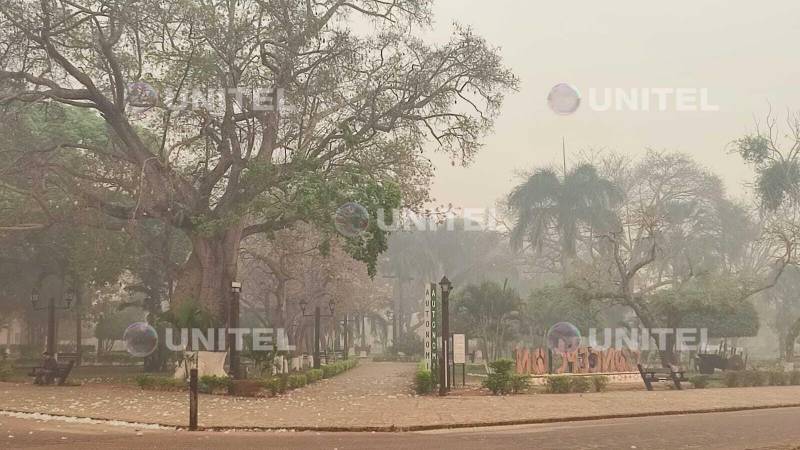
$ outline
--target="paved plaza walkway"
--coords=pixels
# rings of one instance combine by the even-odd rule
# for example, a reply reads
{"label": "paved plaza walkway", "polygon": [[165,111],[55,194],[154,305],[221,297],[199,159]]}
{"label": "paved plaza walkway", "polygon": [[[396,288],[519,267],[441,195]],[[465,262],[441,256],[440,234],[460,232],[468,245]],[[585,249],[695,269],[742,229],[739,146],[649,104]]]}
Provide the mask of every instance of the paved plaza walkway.
{"label": "paved plaza walkway", "polygon": [[[416,364],[386,363],[365,363],[351,371],[275,398],[242,398],[200,395],[200,425],[204,427],[286,428],[331,430],[346,429],[407,429],[505,423],[518,423],[620,416],[800,405],[800,386],[687,390],[627,391],[581,394],[538,394],[501,397],[468,395],[455,395],[442,398],[434,396],[415,396],[410,388]],[[38,413],[182,426],[187,424],[188,404],[186,393],[143,391],[135,387],[94,385],[70,387],[41,387],[28,384],[0,383],[0,410]]]}

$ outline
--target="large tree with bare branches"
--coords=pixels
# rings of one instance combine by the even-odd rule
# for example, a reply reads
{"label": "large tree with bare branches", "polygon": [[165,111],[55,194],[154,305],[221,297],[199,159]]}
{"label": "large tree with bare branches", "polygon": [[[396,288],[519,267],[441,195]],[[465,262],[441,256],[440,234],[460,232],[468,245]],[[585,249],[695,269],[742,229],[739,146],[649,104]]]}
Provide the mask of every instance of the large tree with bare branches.
{"label": "large tree with bare branches", "polygon": [[[505,91],[516,87],[516,78],[503,66],[496,50],[468,29],[456,27],[449,41],[435,46],[413,37],[411,31],[430,24],[428,0],[173,0],[9,0],[0,5],[0,102],[8,108],[23,105],[57,105],[102,124],[100,136],[90,140],[72,140],[70,134],[40,141],[34,146],[5,141],[6,163],[27,171],[26,176],[4,177],[17,193],[35,198],[55,189],[83,206],[103,212],[108,227],[153,217],[181,230],[190,238],[193,252],[181,270],[174,299],[197,299],[221,320],[231,281],[236,279],[240,240],[250,235],[273,232],[301,219],[331,228],[331,215],[340,202],[354,199],[371,209],[423,202],[431,169],[421,148],[431,139],[456,162],[468,163],[479,148],[479,139],[490,130]],[[350,253],[374,266],[375,256],[385,248],[385,235],[373,225],[366,235],[349,241]],[[150,110],[131,100],[130,86],[145,81],[161,94]],[[195,103],[197,92],[223,91],[218,108]],[[258,96],[264,86],[276,95],[272,103],[289,107],[264,108]],[[188,92],[194,101],[176,109]]]}

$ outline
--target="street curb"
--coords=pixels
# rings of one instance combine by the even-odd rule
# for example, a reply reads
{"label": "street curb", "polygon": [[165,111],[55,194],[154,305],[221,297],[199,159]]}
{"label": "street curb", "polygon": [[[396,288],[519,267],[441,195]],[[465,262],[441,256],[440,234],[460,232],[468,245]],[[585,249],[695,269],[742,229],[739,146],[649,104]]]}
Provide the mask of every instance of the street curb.
{"label": "street curb", "polygon": [[[599,420],[684,415],[776,409],[800,407],[800,403],[785,404],[697,409],[685,411],[673,410],[636,413],[626,413],[616,414],[532,419],[442,424],[399,426],[394,425],[384,426],[283,426],[268,427],[258,426],[204,426],[198,427],[198,431],[207,431],[222,432],[226,431],[259,432],[291,431],[298,432],[350,432],[354,433],[377,432],[393,433],[472,428],[579,422]],[[28,411],[4,409],[0,409],[0,412],[23,414],[42,414],[55,417],[68,418],[88,419],[100,422],[117,423],[123,422],[132,425],[143,425],[158,426],[183,430],[188,430],[188,426],[153,422],[130,422],[125,420],[47,413],[36,411]]]}

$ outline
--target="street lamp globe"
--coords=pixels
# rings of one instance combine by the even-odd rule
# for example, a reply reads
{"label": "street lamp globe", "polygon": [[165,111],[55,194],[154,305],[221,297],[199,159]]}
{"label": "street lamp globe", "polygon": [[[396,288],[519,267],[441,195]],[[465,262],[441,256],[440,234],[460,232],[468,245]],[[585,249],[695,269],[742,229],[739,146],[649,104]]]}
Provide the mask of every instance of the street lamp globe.
{"label": "street lamp globe", "polygon": [[452,288],[452,284],[449,279],[445,276],[444,275],[439,284],[443,293],[448,293],[450,292]]}

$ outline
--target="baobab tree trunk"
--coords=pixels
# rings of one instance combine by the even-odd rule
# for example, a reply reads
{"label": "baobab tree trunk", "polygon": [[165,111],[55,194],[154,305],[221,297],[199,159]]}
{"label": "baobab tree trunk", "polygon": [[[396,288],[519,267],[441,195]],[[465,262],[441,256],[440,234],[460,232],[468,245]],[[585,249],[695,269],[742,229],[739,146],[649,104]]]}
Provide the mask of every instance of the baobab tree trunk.
{"label": "baobab tree trunk", "polygon": [[217,325],[224,325],[227,320],[229,305],[232,298],[231,287],[231,282],[236,280],[238,269],[238,260],[242,228],[239,224],[213,236],[198,234],[190,235],[192,246],[192,252],[179,273],[173,299],[178,304],[188,301],[194,301],[214,316]]}

